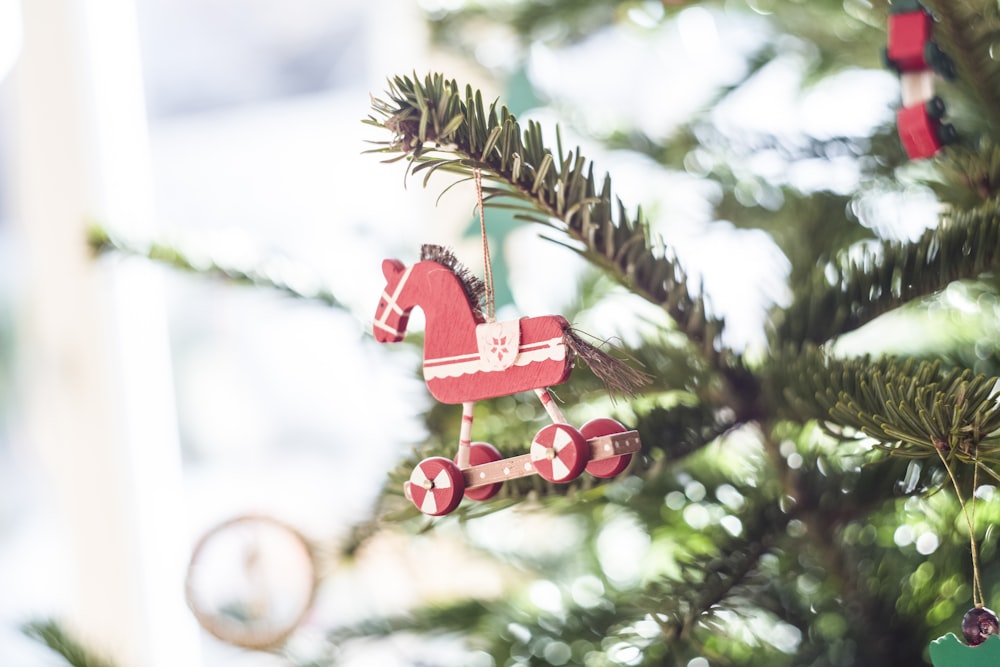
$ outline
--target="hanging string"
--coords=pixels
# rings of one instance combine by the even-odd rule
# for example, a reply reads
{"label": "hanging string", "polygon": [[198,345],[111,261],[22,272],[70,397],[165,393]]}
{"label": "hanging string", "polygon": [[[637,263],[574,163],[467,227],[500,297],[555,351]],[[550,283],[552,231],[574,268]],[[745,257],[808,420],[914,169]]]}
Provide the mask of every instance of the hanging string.
{"label": "hanging string", "polygon": [[[978,595],[979,602],[974,605],[980,607],[985,606],[985,599],[983,593],[978,561],[978,551],[974,537],[970,538],[973,555],[974,585],[974,604],[976,592]],[[979,469],[978,452],[977,448],[973,475],[972,500],[971,518],[970,522],[974,527],[975,521],[976,507]]]}
{"label": "hanging string", "polygon": [[475,168],[473,171],[476,188],[477,204],[479,215],[483,252],[484,280],[486,287],[486,302],[484,310],[485,319],[489,322],[493,322],[495,318],[495,301],[490,253],[485,222],[482,179],[482,174],[480,168]]}
{"label": "hanging string", "polygon": [[978,451],[975,463],[973,479],[972,511],[971,516],[961,492],[959,485],[940,447],[935,448],[953,485],[969,530],[973,572],[973,603],[976,608],[983,608],[985,604],[981,580],[977,545],[975,537],[974,522],[976,503],[976,490],[978,486]]}

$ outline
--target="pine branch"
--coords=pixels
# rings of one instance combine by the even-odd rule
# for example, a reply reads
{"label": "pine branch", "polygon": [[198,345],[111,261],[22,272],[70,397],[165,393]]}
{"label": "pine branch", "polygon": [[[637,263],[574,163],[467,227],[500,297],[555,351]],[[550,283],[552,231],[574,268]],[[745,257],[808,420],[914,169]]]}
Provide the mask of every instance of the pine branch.
{"label": "pine branch", "polygon": [[423,82],[403,76],[391,80],[387,101],[375,99],[371,104],[378,117],[369,116],[367,123],[394,133],[376,152],[399,154],[395,159],[409,158],[408,174],[424,173],[424,186],[435,171],[442,170],[470,177],[476,169],[496,185],[484,189],[487,203],[514,209],[520,218],[560,229],[575,242],[571,247],[637,293],[665,309],[677,325],[716,368],[722,366],[726,354],[719,343],[724,321],[708,314],[704,297],[693,293],[686,274],[667,247],[654,249],[642,211],[630,218],[622,201],[612,202],[612,180],[606,175],[598,189],[593,166],[578,150],[565,155],[558,137],[555,152],[545,145],[539,124],[531,122],[523,129],[507,108],[494,103],[485,108],[481,92],[466,86],[463,97],[456,82],[437,74],[426,76]]}
{"label": "pine branch", "polygon": [[[756,569],[761,558],[770,548],[767,540],[741,538],[738,545],[734,544],[728,549],[722,548],[719,556],[704,563],[689,563],[686,579],[683,583],[665,581],[655,584],[646,593],[650,600],[655,600],[659,608],[649,610],[658,620],[665,635],[671,640],[689,636],[697,625],[709,622],[712,613],[726,607],[725,602],[738,589],[747,585],[748,579]],[[662,605],[666,599],[674,603],[666,608]],[[783,528],[786,520],[778,522],[777,527]]]}
{"label": "pine branch", "polygon": [[[595,605],[583,606],[567,602],[565,609],[557,613],[543,612],[527,601],[458,599],[454,601],[425,605],[398,615],[364,620],[356,624],[335,629],[326,636],[331,646],[340,646],[352,640],[386,637],[406,633],[437,637],[449,635],[475,636],[467,648],[488,652],[494,659],[494,664],[513,664],[515,656],[530,655],[551,642],[561,642],[570,637],[574,638],[570,659],[563,662],[546,664],[584,664],[585,655],[592,661],[594,654],[606,651],[606,639],[621,619],[615,605],[610,601]],[[618,597],[609,590],[609,597]],[[334,663],[315,662],[319,665]]]}
{"label": "pine branch", "polygon": [[975,278],[997,267],[1000,262],[1000,201],[992,200],[978,208],[946,214],[937,228],[925,232],[918,241],[911,243],[884,241],[877,245],[863,247],[858,258],[847,260],[836,266],[820,266],[813,273],[811,280],[799,289],[794,302],[780,315],[771,341],[777,348],[786,343],[798,346],[808,343],[819,344],[862,326],[880,315],[915,299],[932,294],[956,280]]}
{"label": "pine branch", "polygon": [[96,253],[114,252],[124,255],[142,257],[165,265],[177,270],[218,278],[239,285],[270,288],[295,298],[315,300],[333,308],[347,310],[346,306],[330,291],[318,286],[319,279],[311,278],[304,280],[291,280],[287,274],[287,267],[275,260],[260,267],[240,267],[228,265],[212,257],[196,258],[177,246],[151,241],[138,243],[114,236],[98,225],[92,225],[88,232],[88,242]]}
{"label": "pine branch", "polygon": [[820,398],[830,406],[830,421],[838,425],[837,430],[852,427],[878,440],[895,454],[925,457],[936,456],[936,450],[952,454],[965,462],[975,459],[996,463],[997,446],[986,443],[986,439],[1000,430],[1000,407],[997,403],[996,378],[974,377],[970,371],[957,369],[941,374],[939,364],[924,362],[916,365],[911,362],[898,369],[892,366],[860,369],[848,364],[839,378]]}
{"label": "pine branch", "polygon": [[924,181],[935,193],[939,199],[958,209],[974,208],[1000,196],[1000,146],[989,137],[983,136],[971,146],[967,144],[957,144],[942,152],[937,161],[937,168],[933,176]]}
{"label": "pine branch", "polygon": [[938,20],[935,26],[935,37],[940,39],[943,49],[955,63],[958,79],[963,86],[971,90],[980,103],[980,112],[989,116],[993,129],[1000,132],[1000,63],[992,54],[1000,37],[1000,9],[994,0],[925,0],[926,4],[934,13]]}
{"label": "pine branch", "polygon": [[999,378],[973,375],[968,369],[943,370],[940,363],[887,357],[875,361],[867,357],[847,360],[834,358],[814,348],[802,351],[788,352],[777,357],[774,366],[782,369],[765,384],[783,393],[785,399],[801,419],[819,419],[837,437],[847,437],[860,433],[876,440],[878,447],[892,454],[907,457],[937,459],[939,451],[964,463],[978,462],[995,467],[1000,461],[1000,446],[996,442],[1000,429]]}
{"label": "pine branch", "polygon": [[491,616],[488,602],[472,599],[466,599],[448,603],[423,605],[416,613],[410,613],[393,616],[364,619],[352,625],[346,625],[335,628],[328,632],[327,638],[333,645],[340,645],[353,639],[387,637],[402,632],[411,632],[428,635],[444,635],[467,630],[471,627],[488,620]]}
{"label": "pine branch", "polygon": [[30,622],[21,629],[28,636],[42,643],[62,657],[71,667],[115,667],[115,663],[97,656],[73,637],[57,622],[47,619]]}
{"label": "pine branch", "polygon": [[430,23],[432,41],[436,44],[451,46],[469,54],[470,59],[477,44],[476,39],[484,25],[502,26],[510,29],[527,44],[541,35],[554,36],[561,42],[575,42],[614,22],[623,14],[622,5],[631,5],[631,0],[550,0],[544,3],[463,3],[453,10],[436,12]]}

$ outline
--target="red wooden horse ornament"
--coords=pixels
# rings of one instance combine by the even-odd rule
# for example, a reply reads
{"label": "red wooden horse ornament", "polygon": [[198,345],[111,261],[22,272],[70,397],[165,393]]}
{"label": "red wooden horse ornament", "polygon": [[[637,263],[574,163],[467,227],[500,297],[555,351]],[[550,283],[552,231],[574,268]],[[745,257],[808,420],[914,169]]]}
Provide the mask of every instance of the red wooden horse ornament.
{"label": "red wooden horse ornament", "polygon": [[[566,380],[571,372],[575,356],[580,355],[611,388],[629,392],[649,378],[580,338],[561,315],[554,315],[499,322],[486,321],[480,308],[483,283],[463,268],[449,251],[439,246],[424,245],[419,262],[408,267],[394,259],[385,259],[381,268],[387,282],[376,311],[373,332],[379,342],[402,342],[411,310],[419,305],[425,316],[423,376],[432,395],[443,403],[464,405],[458,453],[454,461],[439,456],[426,459],[418,463],[404,489],[406,496],[424,513],[436,516],[452,512],[464,497],[484,501],[497,493],[504,480],[537,473],[548,481],[567,483],[585,471],[597,477],[612,477],[623,471],[640,445],[639,435],[610,418],[595,418],[578,429],[568,424],[547,389]],[[528,454],[504,459],[492,444],[470,441],[475,401],[507,395],[534,390],[552,421],[534,436]]]}

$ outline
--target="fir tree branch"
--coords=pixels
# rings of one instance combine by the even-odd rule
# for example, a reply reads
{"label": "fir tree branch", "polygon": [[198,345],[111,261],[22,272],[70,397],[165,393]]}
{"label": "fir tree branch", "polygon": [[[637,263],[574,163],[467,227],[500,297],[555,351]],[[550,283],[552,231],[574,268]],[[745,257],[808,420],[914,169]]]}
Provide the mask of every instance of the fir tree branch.
{"label": "fir tree branch", "polygon": [[434,73],[423,80],[402,76],[391,80],[387,101],[376,99],[371,103],[376,114],[365,122],[393,133],[393,138],[374,151],[398,155],[395,159],[409,158],[408,174],[424,173],[424,185],[435,171],[442,170],[470,177],[477,168],[497,186],[485,189],[487,203],[500,204],[518,211],[520,218],[551,226],[564,232],[574,241],[573,248],[638,294],[665,309],[677,325],[715,367],[724,366],[720,338],[724,321],[708,314],[704,297],[693,290],[682,267],[666,246],[654,250],[647,223],[640,211],[631,217],[621,201],[612,202],[612,180],[606,175],[598,187],[593,164],[577,150],[566,155],[558,138],[555,152],[545,145],[539,124],[531,122],[523,129],[507,108],[494,103],[485,108],[481,92],[467,86],[463,95],[457,83]]}
{"label": "fir tree branch", "polygon": [[800,419],[819,419],[831,433],[839,437],[850,437],[857,432],[877,441],[878,447],[892,454],[907,457],[936,459],[938,450],[965,463],[976,461],[994,468],[1000,461],[1000,447],[995,441],[1000,431],[999,377],[974,376],[970,370],[958,368],[943,371],[941,363],[887,357],[875,360],[866,357],[855,359],[836,359],[814,348],[777,355],[773,368],[781,370],[764,383],[771,392],[779,391]]}
{"label": "fir tree branch", "polygon": [[[542,645],[572,636],[579,639],[574,643],[572,659],[562,664],[583,664],[585,655],[595,651],[603,653],[605,640],[620,619],[615,605],[610,602],[584,607],[570,602],[560,613],[542,612],[526,601],[458,599],[454,601],[428,604],[402,614],[364,620],[353,625],[337,628],[328,633],[327,640],[334,647],[352,640],[393,636],[398,633],[410,633],[428,636],[469,635],[471,629],[478,637],[468,649],[485,650],[493,656],[495,664],[512,664],[514,656],[528,655]],[[609,596],[618,596],[609,591]],[[336,664],[320,662],[315,664]]]}
{"label": "fir tree branch", "polygon": [[[735,590],[746,585],[759,564],[760,559],[770,548],[770,540],[761,535],[744,540],[728,549],[722,549],[720,556],[705,563],[690,563],[689,579],[684,587],[670,583],[658,591],[650,591],[655,600],[673,599],[682,603],[671,609],[651,610],[658,619],[662,630],[669,640],[689,636],[697,624],[706,622],[713,611],[723,608],[725,600],[734,594]],[[782,529],[787,521],[781,521],[774,527],[775,531]]]}
{"label": "fir tree branch", "polygon": [[386,637],[402,632],[412,632],[431,635],[442,635],[462,631],[489,619],[491,615],[488,603],[473,599],[464,599],[450,603],[428,604],[420,608],[419,612],[364,619],[351,625],[345,625],[332,629],[327,635],[327,639],[336,646],[352,639]]}
{"label": "fir tree branch", "polygon": [[945,287],[952,281],[975,278],[997,267],[1000,262],[1000,200],[991,200],[978,208],[946,214],[937,228],[926,231],[915,243],[884,241],[877,245],[862,247],[859,258],[842,261],[838,266],[818,266],[809,281],[799,288],[793,304],[775,318],[777,322],[771,341],[777,348],[786,343],[798,346],[808,343],[819,344],[860,327],[882,314],[917,298],[929,295]]}
{"label": "fir tree branch", "polygon": [[933,176],[924,181],[935,193],[940,200],[957,209],[972,209],[1000,196],[1000,145],[988,137],[984,136],[972,145],[962,144],[949,147],[948,151],[943,151],[937,161],[937,168]]}
{"label": "fir tree branch", "polygon": [[839,425],[833,430],[842,432],[845,427],[854,428],[877,440],[896,454],[922,457],[936,455],[936,450],[948,452],[965,462],[988,460],[995,464],[998,447],[985,441],[1000,429],[1000,407],[997,403],[996,378],[973,377],[971,371],[958,369],[941,374],[939,364],[924,362],[918,364],[907,362],[900,368],[892,366],[859,369],[848,363],[839,378],[819,398],[829,406],[830,422]]}
{"label": "fir tree branch", "polygon": [[115,663],[97,656],[73,637],[58,622],[49,619],[30,622],[23,626],[22,630],[27,636],[37,640],[58,654],[72,667],[115,667]]}
{"label": "fir tree branch", "polygon": [[470,53],[474,50],[476,36],[481,34],[481,26],[486,25],[510,27],[526,44],[539,35],[558,36],[558,42],[575,42],[614,22],[623,14],[622,5],[631,5],[631,0],[550,0],[544,3],[462,3],[456,10],[436,12],[430,23],[432,41],[436,44],[448,45]]}
{"label": "fir tree branch", "polygon": [[954,62],[960,84],[971,90],[980,103],[980,113],[988,116],[994,129],[1000,132],[1000,62],[991,55],[1000,37],[1000,9],[994,0],[924,0],[938,19],[935,29],[936,40],[940,36],[942,48]]}
{"label": "fir tree branch", "polygon": [[713,525],[706,534],[707,544],[700,548],[691,546],[697,541],[678,543],[676,557],[681,568],[679,575],[659,577],[629,596],[627,605],[636,607],[635,615],[648,614],[657,621],[664,636],[671,645],[678,640],[698,641],[701,630],[716,630],[716,612],[723,610],[733,611],[751,599],[757,607],[773,605],[773,590],[768,590],[772,583],[763,571],[760,560],[768,553],[794,547],[789,545],[788,524],[797,514],[781,510],[774,496],[774,488],[738,485],[746,505],[734,515],[740,519],[741,533],[735,537]]}
{"label": "fir tree branch", "polygon": [[218,278],[239,285],[271,288],[294,298],[315,300],[333,308],[347,310],[346,306],[330,291],[318,285],[319,279],[299,280],[290,280],[285,269],[274,262],[258,267],[239,267],[227,264],[211,257],[197,258],[176,246],[153,241],[138,243],[115,236],[99,225],[92,225],[88,232],[88,242],[96,253],[114,252],[124,255],[142,257],[165,265],[177,270]]}

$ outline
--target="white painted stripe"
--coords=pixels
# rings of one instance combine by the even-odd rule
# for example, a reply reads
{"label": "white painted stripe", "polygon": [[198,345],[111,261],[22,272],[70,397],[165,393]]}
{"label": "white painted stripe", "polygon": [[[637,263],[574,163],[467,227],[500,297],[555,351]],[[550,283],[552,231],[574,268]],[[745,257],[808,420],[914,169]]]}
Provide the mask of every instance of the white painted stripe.
{"label": "white painted stripe", "polygon": [[471,360],[478,360],[480,357],[478,353],[471,354],[468,354],[445,357],[440,357],[424,360],[424,365],[430,365],[434,366],[441,365],[446,365],[450,363],[470,361]]}
{"label": "white painted stripe", "polygon": [[390,313],[402,314],[403,310],[399,306],[397,302],[402,291],[407,283],[413,269],[413,265],[406,267],[391,296],[384,290],[382,296],[386,301],[386,305],[382,312],[382,316],[375,321],[375,326],[394,334],[398,336],[400,332],[396,329],[391,327],[387,324]]}
{"label": "white painted stripe", "polygon": [[[565,343],[563,337],[555,337],[547,340],[521,345],[518,350],[519,354],[556,347],[565,348]],[[478,360],[480,357],[479,352],[445,357],[426,358],[423,364],[434,366],[456,362],[461,362],[473,360]]]}
{"label": "white painted stripe", "polygon": [[388,332],[394,336],[398,336],[400,334],[399,330],[384,323],[381,321],[377,320],[372,323],[374,327]]}
{"label": "white painted stripe", "polygon": [[532,441],[529,449],[530,459],[533,461],[540,461],[546,458],[547,447],[536,441]]}
{"label": "white painted stripe", "polygon": [[436,514],[437,510],[437,504],[433,492],[427,492],[422,503],[420,508],[423,513],[430,515]]}
{"label": "white painted stripe", "polygon": [[452,482],[445,468],[442,468],[436,476],[433,482],[435,488],[452,488]]}
{"label": "white painted stripe", "polygon": [[[479,358],[476,354],[472,360],[447,363],[440,363],[440,360],[425,360],[423,370],[425,380],[441,379],[483,372],[492,372],[484,370]],[[566,349],[564,345],[549,347],[549,346],[519,354],[513,366],[522,367],[536,362],[552,360],[557,362],[566,358]],[[491,371],[501,373],[504,371]]]}

